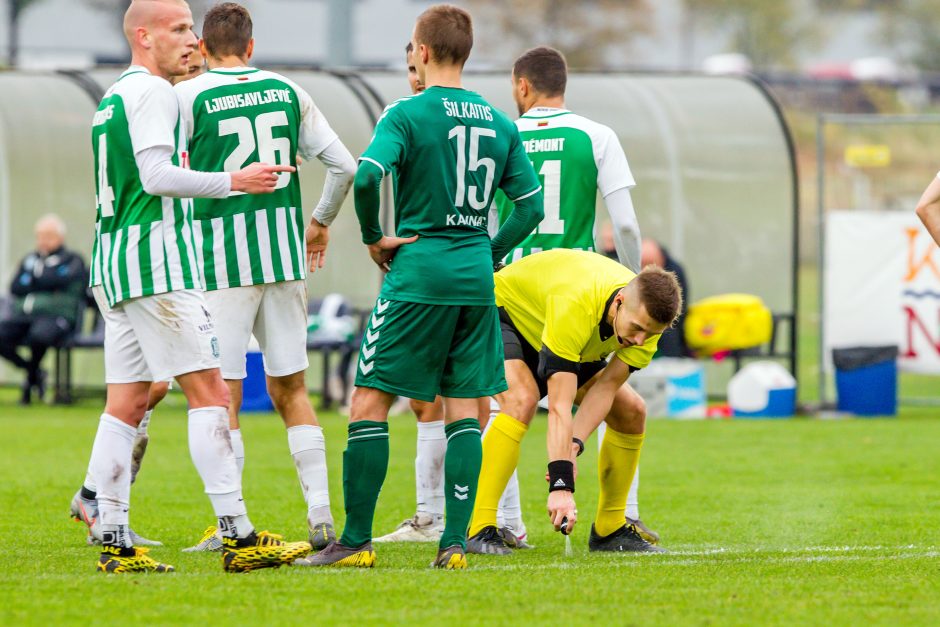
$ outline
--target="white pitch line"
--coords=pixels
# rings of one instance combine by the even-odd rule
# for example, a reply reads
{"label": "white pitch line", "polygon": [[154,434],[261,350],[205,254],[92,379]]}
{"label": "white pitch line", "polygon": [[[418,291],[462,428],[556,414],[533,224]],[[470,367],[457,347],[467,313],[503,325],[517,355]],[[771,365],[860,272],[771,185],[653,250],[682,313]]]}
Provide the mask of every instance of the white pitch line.
{"label": "white pitch line", "polygon": [[689,556],[730,555],[752,555],[780,553],[780,554],[827,553],[880,552],[922,550],[933,550],[935,546],[919,547],[913,544],[890,546],[875,545],[871,546],[815,546],[800,548],[783,547],[779,548],[764,547],[750,548],[726,548],[720,547],[696,550],[684,550],[680,549],[670,550],[670,555]]}
{"label": "white pitch line", "polygon": [[[730,551],[715,549],[692,552],[675,551],[665,555],[649,553],[632,553],[612,554],[623,558],[619,564],[612,560],[603,564],[630,567],[647,567],[699,566],[711,563],[723,565],[730,564],[833,563],[867,561],[871,562],[904,560],[940,557],[940,552],[932,546],[918,549],[914,544],[894,547],[877,546],[815,547],[800,549],[771,549],[761,548],[744,551]],[[482,564],[473,560],[475,556],[471,556],[470,572],[531,571],[548,571],[576,569],[598,565],[596,560],[577,559],[586,555],[564,558],[559,552],[558,561],[546,564],[519,563],[511,557]],[[415,572],[413,567],[384,568],[380,563],[375,569],[384,572]],[[737,556],[711,562],[706,559],[674,559],[678,558],[718,556],[722,555]],[[338,574],[349,571],[344,569],[314,569],[325,574]],[[874,551],[904,551],[900,553],[885,555],[874,555]],[[792,553],[808,553],[812,550],[822,554],[805,554],[800,555]],[[853,551],[863,553],[858,555],[849,554]]]}

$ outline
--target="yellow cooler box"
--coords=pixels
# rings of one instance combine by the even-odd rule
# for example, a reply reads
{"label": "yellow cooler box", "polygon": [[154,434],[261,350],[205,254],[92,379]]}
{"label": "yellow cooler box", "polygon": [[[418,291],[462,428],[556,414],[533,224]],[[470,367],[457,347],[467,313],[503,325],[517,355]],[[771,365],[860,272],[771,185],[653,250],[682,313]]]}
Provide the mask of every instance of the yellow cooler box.
{"label": "yellow cooler box", "polygon": [[705,298],[689,306],[685,324],[685,337],[690,348],[700,355],[710,355],[725,351],[752,348],[770,342],[773,324],[771,312],[759,297],[746,294],[726,294]]}

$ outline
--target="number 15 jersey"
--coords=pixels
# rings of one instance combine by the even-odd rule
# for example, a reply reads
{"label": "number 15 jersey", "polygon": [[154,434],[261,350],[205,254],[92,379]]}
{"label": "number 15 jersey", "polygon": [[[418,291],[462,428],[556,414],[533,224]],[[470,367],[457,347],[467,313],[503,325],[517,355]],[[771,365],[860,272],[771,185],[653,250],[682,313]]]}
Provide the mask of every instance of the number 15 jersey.
{"label": "number 15 jersey", "polygon": [[[236,171],[253,162],[281,165],[295,165],[297,154],[307,160],[313,159],[338,137],[310,96],[296,84],[279,74],[248,67],[216,69],[174,87],[180,99],[183,125],[189,140],[189,165],[195,170],[215,172]],[[305,279],[304,221],[298,172],[279,174],[275,192],[257,196],[234,191],[225,199],[195,199],[194,204],[195,237],[206,290]]]}
{"label": "number 15 jersey", "polygon": [[508,118],[476,93],[459,88],[433,86],[418,94],[389,104],[377,125],[373,140],[360,158],[397,177],[395,192],[395,222],[398,237],[419,236],[417,241],[399,248],[381,290],[382,299],[442,305],[493,305],[492,248],[487,228],[488,212],[497,188],[516,201],[539,192],[540,185],[522,146],[518,130]]}

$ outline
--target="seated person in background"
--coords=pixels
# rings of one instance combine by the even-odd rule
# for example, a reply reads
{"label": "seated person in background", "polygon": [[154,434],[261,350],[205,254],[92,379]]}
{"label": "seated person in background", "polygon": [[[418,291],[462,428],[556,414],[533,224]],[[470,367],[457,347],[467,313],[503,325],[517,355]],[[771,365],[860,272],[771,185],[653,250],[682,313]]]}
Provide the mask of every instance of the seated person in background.
{"label": "seated person in background", "polygon": [[[0,355],[17,367],[26,370],[28,376],[22,387],[21,404],[30,404],[33,389],[41,399],[44,393],[46,374],[39,366],[48,348],[55,345],[72,333],[77,323],[79,304],[85,299],[86,267],[80,255],[64,248],[65,224],[57,216],[50,214],[40,219],[35,226],[36,250],[23,259],[16,273],[10,289],[13,299],[12,316],[0,322]],[[27,346],[32,351],[29,360],[22,357],[17,350],[19,345]]]}
{"label": "seated person in background", "polygon": [[680,313],[674,325],[665,331],[659,341],[656,357],[691,357],[692,353],[687,345],[684,333],[684,326],[687,310],[687,304],[690,298],[688,286],[683,266],[672,257],[664,246],[652,239],[643,238],[641,249],[641,266],[645,268],[650,265],[655,265],[675,274],[684,296],[683,302]]}

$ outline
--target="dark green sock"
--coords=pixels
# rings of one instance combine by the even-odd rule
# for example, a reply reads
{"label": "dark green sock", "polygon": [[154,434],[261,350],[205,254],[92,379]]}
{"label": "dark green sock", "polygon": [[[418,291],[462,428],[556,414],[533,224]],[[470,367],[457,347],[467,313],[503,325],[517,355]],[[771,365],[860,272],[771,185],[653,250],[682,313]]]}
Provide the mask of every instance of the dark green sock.
{"label": "dark green sock", "polygon": [[389,456],[388,422],[359,421],[349,424],[347,446],[343,458],[343,479],[346,519],[343,533],[340,542],[346,547],[357,547],[371,540],[373,520],[377,500],[387,472]]}
{"label": "dark green sock", "polygon": [[477,418],[466,418],[445,426],[447,445],[445,460],[445,492],[446,508],[445,529],[440,541],[440,549],[455,545],[466,548],[467,530],[474,506],[482,458],[481,430]]}

